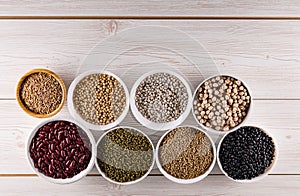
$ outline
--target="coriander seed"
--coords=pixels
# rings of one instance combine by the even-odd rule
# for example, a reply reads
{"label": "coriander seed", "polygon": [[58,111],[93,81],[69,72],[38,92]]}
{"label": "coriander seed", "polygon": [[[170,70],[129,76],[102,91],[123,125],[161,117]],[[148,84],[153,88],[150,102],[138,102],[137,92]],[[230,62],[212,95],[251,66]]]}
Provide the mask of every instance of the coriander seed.
{"label": "coriander seed", "polygon": [[95,73],[89,75],[85,77],[79,81],[74,90],[73,97],[74,107],[77,113],[86,121],[92,124],[97,125],[107,125],[116,121],[121,115],[125,109],[126,105],[126,95],[125,90],[122,84],[114,77],[112,75],[100,73]]}

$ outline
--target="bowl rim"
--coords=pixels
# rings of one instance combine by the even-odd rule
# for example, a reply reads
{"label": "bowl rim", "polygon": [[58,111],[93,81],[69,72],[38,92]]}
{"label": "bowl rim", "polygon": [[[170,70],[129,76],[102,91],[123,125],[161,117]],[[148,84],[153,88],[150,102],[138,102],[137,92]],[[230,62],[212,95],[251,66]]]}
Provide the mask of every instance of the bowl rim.
{"label": "bowl rim", "polygon": [[[16,91],[16,98],[19,105],[25,113],[26,113],[31,116],[38,118],[48,118],[53,116],[59,113],[63,107],[66,101],[67,93],[66,87],[63,81],[57,74],[52,71],[48,70],[49,69],[37,68],[39,69],[34,69],[27,72],[20,78],[17,84]],[[62,100],[59,106],[52,112],[48,114],[37,114],[27,109],[22,100],[20,95],[20,91],[24,81],[27,78],[31,75],[36,73],[45,73],[50,75],[56,79],[59,83],[62,89]]]}
{"label": "bowl rim", "polygon": [[[156,163],[159,170],[165,177],[171,181],[172,181],[179,184],[190,184],[198,182],[206,178],[212,171],[215,165],[217,156],[216,148],[215,144],[212,139],[210,135],[205,131],[198,127],[191,125],[181,125],[169,130],[165,133],[161,137],[158,142],[156,146]],[[209,167],[202,175],[195,177],[197,178],[187,179],[180,179],[173,176],[167,173],[163,168],[160,162],[159,155],[159,151],[160,145],[162,141],[165,137],[168,134],[172,131],[177,128],[183,128],[181,127],[192,128],[201,132],[205,134],[205,135],[209,140],[211,144],[212,147],[213,155],[214,156],[210,166]]]}
{"label": "bowl rim", "polygon": [[[133,115],[138,122],[144,126],[150,129],[158,131],[164,131],[175,128],[177,126],[184,122],[184,121],[188,116],[191,110],[193,103],[193,97],[191,89],[189,84],[185,78],[178,73],[177,72],[166,69],[157,69],[148,72],[139,77],[134,84],[131,90],[130,97],[130,107],[133,114]],[[157,73],[166,73],[170,75],[174,76],[181,81],[184,85],[187,91],[188,98],[186,108],[184,112],[175,120],[170,122],[164,123],[156,123],[144,117],[139,111],[136,106],[135,97],[136,91],[141,82],[146,78]]]}
{"label": "bowl rim", "polygon": [[199,122],[195,114],[194,104],[193,104],[192,109],[192,114],[195,120],[200,127],[209,132],[215,135],[224,135],[229,132],[232,132],[238,129],[243,126],[249,117],[250,114],[252,110],[253,104],[252,92],[251,91],[248,86],[244,81],[233,75],[225,74],[218,74],[209,77],[200,83],[195,90],[193,96],[193,102],[194,103],[197,93],[198,89],[206,82],[216,77],[230,77],[234,79],[239,80],[247,90],[249,94],[250,98],[250,102],[248,110],[246,115],[240,124],[232,128],[227,131],[220,131],[207,127],[203,124]]}
{"label": "bowl rim", "polygon": [[[95,140],[91,132],[86,128],[77,122],[67,118],[57,119],[59,118],[53,118],[42,122],[35,126],[35,127],[28,136],[25,148],[25,152],[27,161],[33,171],[40,177],[52,183],[59,184],[68,184],[73,183],[79,180],[87,175],[92,169],[94,165],[96,154],[97,154]],[[68,178],[64,179],[60,178],[56,179],[45,175],[42,173],[38,171],[38,169],[34,167],[34,164],[32,159],[30,156],[30,145],[34,136],[39,129],[40,128],[46,124],[50,122],[54,122],[57,121],[65,121],[73,123],[77,126],[78,126],[85,132],[88,137],[91,144],[91,158],[89,163],[86,169],[81,171],[81,172],[71,178]]]}
{"label": "bowl rim", "polygon": [[120,185],[130,185],[135,184],[145,179],[149,174],[152,170],[154,166],[155,162],[155,148],[151,139],[145,133],[138,129],[130,126],[117,126],[119,127],[115,127],[107,131],[103,134],[101,136],[98,140],[96,144],[96,147],[98,151],[98,146],[101,140],[109,133],[117,129],[130,129],[136,131],[140,133],[147,138],[151,145],[153,150],[152,162],[151,165],[146,173],[141,177],[133,181],[125,182],[118,182],[106,176],[106,174],[100,169],[97,158],[96,157],[95,164],[97,169],[103,178],[112,183]]}
{"label": "bowl rim", "polygon": [[[67,102],[69,112],[74,119],[84,125],[90,129],[98,131],[102,131],[110,129],[117,126],[123,121],[127,114],[129,110],[129,92],[127,87],[120,77],[113,73],[109,71],[93,70],[89,70],[78,75],[72,82],[69,88],[67,97],[68,101],[68,104]],[[126,98],[126,102],[125,107],[123,111],[119,117],[113,122],[105,125],[99,125],[88,122],[82,118],[80,114],[78,114],[74,106],[73,97],[75,89],[79,82],[83,80],[86,77],[93,74],[106,74],[111,76],[115,78],[122,86],[125,92]]]}
{"label": "bowl rim", "polygon": [[239,128],[248,127],[257,128],[261,131],[263,132],[272,139],[275,148],[274,157],[274,158],[272,162],[268,168],[266,168],[265,172],[262,174],[249,180],[248,179],[240,180],[236,180],[229,176],[224,170],[220,161],[220,159],[219,154],[222,143],[224,139],[227,135],[232,133],[238,130],[238,129],[235,130],[227,133],[222,137],[217,147],[217,162],[220,169],[223,174],[229,179],[236,182],[243,183],[249,183],[256,182],[261,180],[267,176],[272,172],[274,168],[277,163],[279,154],[278,153],[278,145],[277,141],[273,135],[268,131],[266,131],[266,129],[256,126],[252,125],[246,125]]}

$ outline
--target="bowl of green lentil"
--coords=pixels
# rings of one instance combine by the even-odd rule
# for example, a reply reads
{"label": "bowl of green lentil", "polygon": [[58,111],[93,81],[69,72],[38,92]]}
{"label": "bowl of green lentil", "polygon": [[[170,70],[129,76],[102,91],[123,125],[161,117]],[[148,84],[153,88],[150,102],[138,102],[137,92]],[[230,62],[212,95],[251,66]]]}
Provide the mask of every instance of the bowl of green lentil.
{"label": "bowl of green lentil", "polygon": [[201,127],[206,130],[214,134],[224,134],[231,131],[238,129],[246,120],[249,115],[251,109],[252,103],[252,99],[250,91],[246,84],[239,79],[235,77],[226,75],[217,75],[209,78],[199,84],[194,93],[193,100],[193,104],[192,111],[194,118]]}
{"label": "bowl of green lentil", "polygon": [[123,126],[114,128],[104,133],[100,138],[97,143],[97,156],[96,165],[97,169],[102,176],[108,181],[116,184],[125,185],[129,185],[137,183],[143,180],[150,172],[154,166],[155,160],[154,146],[152,142],[149,137],[139,130],[135,128]]}
{"label": "bowl of green lentil", "polygon": [[216,160],[216,148],[214,143],[210,136],[205,132],[198,128],[193,126],[179,126],[166,132],[160,139],[156,147],[156,162],[159,169],[164,176],[168,179],[176,183],[183,184],[188,184],[195,183],[204,179],[212,170],[215,164]]}
{"label": "bowl of green lentil", "polygon": [[106,71],[96,71],[92,70],[83,73],[76,77],[69,87],[68,94],[68,108],[73,118],[90,129],[95,130],[107,130],[112,128],[118,125],[126,116],[128,112],[129,108],[129,93],[127,88],[124,82],[116,75],[110,72]]}
{"label": "bowl of green lentil", "polygon": [[190,112],[192,105],[192,95],[190,87],[187,81],[179,74],[173,71],[167,70],[153,70],[141,76],[135,83],[132,88],[130,95],[130,106],[133,114],[139,123],[150,129],[160,131],[171,129],[181,124],[186,119]]}
{"label": "bowl of green lentil", "polygon": [[229,179],[236,182],[243,183],[248,183],[255,182],[261,180],[267,176],[274,168],[276,164],[278,157],[278,148],[277,143],[274,136],[268,132],[264,129],[258,127],[252,126],[243,126],[238,129],[231,132],[226,133],[223,137],[219,143],[217,150],[217,161],[220,169],[225,176]]}

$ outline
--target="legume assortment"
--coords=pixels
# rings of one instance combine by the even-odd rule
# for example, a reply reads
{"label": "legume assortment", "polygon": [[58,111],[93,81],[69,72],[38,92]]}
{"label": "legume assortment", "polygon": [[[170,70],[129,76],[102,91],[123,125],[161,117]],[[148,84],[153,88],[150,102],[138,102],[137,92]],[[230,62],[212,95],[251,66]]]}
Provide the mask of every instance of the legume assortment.
{"label": "legume assortment", "polygon": [[245,118],[246,117],[250,107],[251,98],[249,93],[246,87],[241,81],[229,76],[217,76],[208,80],[202,85],[198,88],[194,100],[194,114],[198,122],[203,125],[209,128],[219,131],[228,131],[242,123]]}
{"label": "legume assortment", "polygon": [[[87,168],[92,158],[92,143],[84,130],[72,122],[61,120],[57,120],[46,123],[37,130],[29,144],[29,155],[34,166],[38,171],[46,176],[56,179],[69,179],[79,174]],[[149,171],[153,165],[154,155],[153,145],[147,137],[136,129],[127,127],[119,127],[107,132],[98,142],[96,164],[101,174],[113,181],[119,183],[126,183],[136,181],[144,177]],[[209,79],[199,86],[194,96],[193,109],[194,117],[199,124],[217,131],[229,131],[241,124],[247,116],[251,103],[251,99],[248,89],[240,80],[229,76],[217,76]],[[215,161],[215,149],[209,137],[202,131],[194,127],[182,126],[171,130],[161,140],[158,147],[158,155],[157,159],[163,170],[170,175],[178,179],[188,180],[196,178],[207,173]],[[235,180],[251,180],[266,172],[275,160],[275,145],[272,138],[259,128],[253,127],[242,127],[237,130],[226,135],[220,146],[218,157],[222,170],[231,178]],[[78,82],[72,95],[75,110],[85,121],[95,125],[107,125],[116,121],[122,114],[126,108],[128,92],[124,84],[112,75],[104,73],[94,73],[84,77]],[[148,76],[140,82],[131,101],[142,116],[153,123],[169,123],[175,121],[187,110],[191,94],[184,81],[175,75],[163,72],[159,72]],[[27,109],[36,114],[50,114],[62,105],[65,91],[58,80],[48,73],[38,72],[28,76],[18,88],[18,97]]]}
{"label": "legume assortment", "polygon": [[174,121],[179,118],[186,109],[188,102],[188,95],[187,90],[185,86],[181,80],[175,76],[168,73],[162,73],[155,73],[145,78],[139,85],[136,90],[135,96],[135,100],[136,106],[138,110],[142,115],[142,116],[151,121],[157,123],[165,123]]}
{"label": "legume assortment", "polygon": [[238,129],[238,130],[228,134],[223,140],[220,147],[219,155],[219,159],[223,169],[228,175],[230,177],[236,180],[250,180],[264,173],[270,166],[274,160],[275,156],[275,147],[274,142],[270,136],[260,129],[255,127],[242,127]]}
{"label": "legume assortment", "polygon": [[121,83],[117,79],[110,75],[106,74],[92,74],[87,76],[80,81],[75,88],[73,96],[74,105],[75,109],[80,116],[86,121],[93,124],[100,125],[106,125],[111,123],[117,120],[120,116],[124,110],[126,105],[126,98],[125,91]]}
{"label": "legume assortment", "polygon": [[201,131],[191,127],[180,127],[174,129],[166,135],[163,139],[160,144],[159,151],[159,159],[162,166],[165,171],[169,174],[177,178],[182,179],[192,179],[202,175],[208,170],[212,163],[214,158],[213,148],[209,138]]}
{"label": "legume assortment", "polygon": [[38,171],[47,176],[57,179],[62,179],[71,178],[87,168],[91,158],[91,149],[92,147],[88,137],[84,131],[79,127],[73,123],[66,121],[53,121],[44,125],[38,129],[31,142],[29,148],[30,156],[34,164],[34,167],[38,169]]}
{"label": "legume assortment", "polygon": [[134,181],[141,178],[147,173],[151,166],[153,162],[153,147],[151,143],[146,136],[139,132],[133,129],[129,128],[118,128],[111,131],[104,136],[99,142],[97,148],[97,157],[98,165],[100,169],[105,175],[107,177],[114,181],[122,183]]}

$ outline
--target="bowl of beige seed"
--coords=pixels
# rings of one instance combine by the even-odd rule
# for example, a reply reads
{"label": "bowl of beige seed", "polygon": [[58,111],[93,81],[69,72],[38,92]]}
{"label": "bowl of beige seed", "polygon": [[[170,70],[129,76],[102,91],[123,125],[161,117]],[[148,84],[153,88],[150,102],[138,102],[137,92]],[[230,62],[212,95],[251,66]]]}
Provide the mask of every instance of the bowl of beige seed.
{"label": "bowl of beige seed", "polygon": [[218,75],[209,78],[202,82],[197,88],[194,94],[193,99],[193,105],[192,112],[194,117],[197,122],[202,128],[215,134],[221,134],[238,129],[245,121],[249,114],[252,104],[252,100],[250,92],[245,83],[238,79],[234,77],[225,75]]}
{"label": "bowl of beige seed", "polygon": [[186,119],[190,112],[192,105],[192,94],[188,82],[179,74],[170,70],[153,70],[142,75],[135,83],[132,88],[130,95],[130,106],[133,114],[139,123],[150,129],[160,131],[171,129],[181,124]]}
{"label": "bowl of beige seed", "polygon": [[105,130],[110,129],[118,125],[126,116],[129,109],[129,93],[125,84],[118,76],[110,72],[106,71],[96,71],[92,70],[83,73],[77,76],[71,84],[69,88],[68,95],[68,108],[73,118],[90,129],[95,130]]}
{"label": "bowl of beige seed", "polygon": [[156,160],[157,166],[161,173],[168,179],[176,183],[183,184],[188,184],[195,183],[204,179],[212,170],[216,162],[216,148],[214,143],[210,136],[203,130],[193,126],[187,125],[179,126],[166,132],[160,139],[156,147]]}
{"label": "bowl of beige seed", "polygon": [[17,85],[16,94],[16,98],[19,105],[26,113],[34,117],[41,118],[48,118],[53,116],[60,112],[64,105],[67,95],[66,88],[62,79],[58,75],[51,71],[46,69],[35,69],[28,72],[23,76],[22,76]]}

